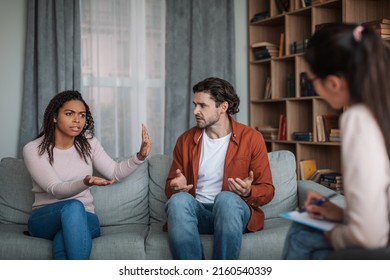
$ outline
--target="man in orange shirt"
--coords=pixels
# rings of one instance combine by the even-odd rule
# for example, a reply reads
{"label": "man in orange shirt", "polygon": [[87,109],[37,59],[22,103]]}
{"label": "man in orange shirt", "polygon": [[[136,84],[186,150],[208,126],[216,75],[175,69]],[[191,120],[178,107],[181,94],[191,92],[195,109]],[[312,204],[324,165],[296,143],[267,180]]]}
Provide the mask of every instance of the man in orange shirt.
{"label": "man in orange shirt", "polygon": [[238,259],[240,253],[242,234],[248,231],[257,231],[262,229],[264,225],[264,214],[259,207],[271,201],[274,195],[274,187],[265,143],[261,133],[252,128],[237,122],[230,116],[238,112],[239,99],[232,85],[225,80],[211,77],[200,82],[193,87],[194,97],[194,114],[198,125],[185,132],[178,138],[173,153],[173,161],[166,181],[165,192],[168,198],[166,206],[169,242],[172,254],[175,259],[203,259],[204,255],[200,238],[200,234],[214,234],[214,242],[213,259]]}

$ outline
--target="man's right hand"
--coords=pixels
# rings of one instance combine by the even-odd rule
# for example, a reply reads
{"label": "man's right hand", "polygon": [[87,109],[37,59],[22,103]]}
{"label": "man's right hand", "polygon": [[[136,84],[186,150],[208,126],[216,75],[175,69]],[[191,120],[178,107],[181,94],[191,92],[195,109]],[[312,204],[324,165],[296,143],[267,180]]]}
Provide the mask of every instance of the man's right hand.
{"label": "man's right hand", "polygon": [[176,177],[170,181],[170,186],[174,192],[188,192],[192,187],[193,189],[193,184],[187,185],[187,180],[185,176],[182,173],[180,169],[177,169],[176,172]]}

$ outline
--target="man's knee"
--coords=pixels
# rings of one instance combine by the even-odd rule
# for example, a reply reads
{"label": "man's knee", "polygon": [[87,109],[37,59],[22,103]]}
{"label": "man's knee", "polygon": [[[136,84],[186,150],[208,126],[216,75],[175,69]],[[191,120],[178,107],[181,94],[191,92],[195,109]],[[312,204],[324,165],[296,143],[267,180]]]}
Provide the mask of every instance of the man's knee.
{"label": "man's knee", "polygon": [[168,211],[170,209],[184,209],[190,206],[194,203],[194,197],[190,194],[186,192],[179,192],[177,193],[172,195],[170,199],[166,202],[166,211]]}
{"label": "man's knee", "polygon": [[218,194],[215,199],[215,206],[219,207],[223,206],[228,207],[233,207],[238,204],[238,205],[242,203],[243,202],[241,198],[236,194],[233,192],[227,191],[223,191]]}

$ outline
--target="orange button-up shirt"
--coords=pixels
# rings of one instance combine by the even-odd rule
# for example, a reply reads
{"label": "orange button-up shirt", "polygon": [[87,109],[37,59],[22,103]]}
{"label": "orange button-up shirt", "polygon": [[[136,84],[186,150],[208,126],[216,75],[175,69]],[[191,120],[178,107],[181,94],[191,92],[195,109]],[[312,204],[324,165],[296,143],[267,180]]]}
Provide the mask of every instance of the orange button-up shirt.
{"label": "orange button-up shirt", "polygon": [[[262,229],[264,225],[264,212],[258,207],[266,204],[271,201],[274,196],[274,189],[266,145],[261,133],[254,129],[240,123],[236,122],[233,118],[229,117],[231,124],[232,132],[227,151],[224,166],[224,170],[223,183],[221,187],[221,191],[229,191],[228,182],[228,178],[238,178],[243,179],[249,176],[251,169],[254,173],[254,178],[250,197],[243,198],[251,209],[251,216],[247,226],[248,230],[254,232]],[[202,143],[202,129],[197,127],[193,127],[181,135],[177,141],[173,153],[173,161],[166,181],[165,192],[168,199],[175,193],[170,186],[170,181],[175,178],[176,170],[180,169],[187,180],[187,184],[193,184],[194,188],[190,189],[189,193],[195,196],[198,177],[199,165]]]}

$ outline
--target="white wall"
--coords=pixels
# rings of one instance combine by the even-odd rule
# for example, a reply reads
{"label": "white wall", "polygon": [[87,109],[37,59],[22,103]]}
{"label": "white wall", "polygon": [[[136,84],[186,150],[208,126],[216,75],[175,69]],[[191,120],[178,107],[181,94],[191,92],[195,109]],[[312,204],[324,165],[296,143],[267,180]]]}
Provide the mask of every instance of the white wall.
{"label": "white wall", "polygon": [[23,82],[24,53],[27,9],[27,0],[0,0],[0,136],[0,158],[11,156],[16,157],[17,153],[17,149],[21,110]]}
{"label": "white wall", "polygon": [[[20,125],[23,80],[24,53],[27,10],[27,0],[0,0],[0,132],[0,159],[4,157],[17,157],[19,127]],[[236,78],[235,87],[240,97],[240,111],[237,115],[237,120],[248,125],[248,66],[247,52],[248,48],[247,43],[247,1],[241,0],[234,0],[235,16],[236,44]]]}

